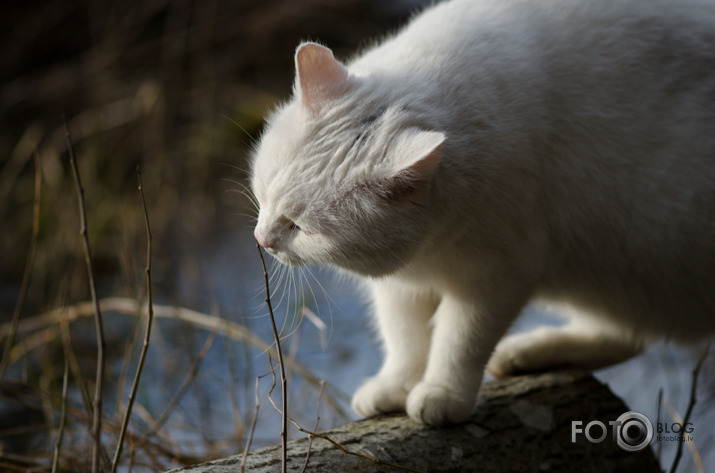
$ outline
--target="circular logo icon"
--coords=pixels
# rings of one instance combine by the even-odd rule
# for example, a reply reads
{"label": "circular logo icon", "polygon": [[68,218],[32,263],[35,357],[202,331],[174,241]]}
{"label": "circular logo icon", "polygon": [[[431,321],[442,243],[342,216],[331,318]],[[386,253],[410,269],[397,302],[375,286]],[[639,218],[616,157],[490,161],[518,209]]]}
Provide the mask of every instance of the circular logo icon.
{"label": "circular logo icon", "polygon": [[654,431],[652,423],[645,415],[634,411],[630,411],[620,415],[616,422],[616,443],[624,450],[630,452],[636,452],[641,450],[648,446],[652,440],[654,435]]}

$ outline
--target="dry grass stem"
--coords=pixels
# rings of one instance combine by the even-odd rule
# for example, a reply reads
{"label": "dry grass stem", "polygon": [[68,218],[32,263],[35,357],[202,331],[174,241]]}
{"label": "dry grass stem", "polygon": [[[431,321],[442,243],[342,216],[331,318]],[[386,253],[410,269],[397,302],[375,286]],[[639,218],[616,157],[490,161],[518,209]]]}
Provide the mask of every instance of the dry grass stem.
{"label": "dry grass stem", "polygon": [[197,376],[199,368],[201,362],[208,353],[216,337],[216,332],[211,332],[207,338],[203,346],[193,363],[186,378],[177,392],[168,404],[158,419],[154,423],[149,431],[136,443],[140,446],[144,444],[148,438],[158,432],[169,417]]}
{"label": "dry grass stem", "polygon": [[95,392],[93,402],[93,416],[92,431],[93,439],[92,472],[96,473],[100,472],[101,450],[102,400],[105,364],[105,342],[101,310],[99,305],[93,268],[89,238],[87,228],[87,223],[84,196],[84,192],[75,158],[71,135],[64,116],[63,117],[64,126],[70,163],[74,177],[78,201],[80,221],[80,234],[82,238],[90,291],[93,307],[97,341],[97,366],[95,382]]}
{"label": "dry grass stem", "polygon": [[[316,405],[316,421],[314,426],[312,430],[317,432],[318,428],[320,419],[320,403],[324,392],[325,382],[321,380],[321,387]],[[305,461],[301,469],[300,473],[304,473],[308,466],[310,458],[311,447],[312,447],[313,436],[309,434],[309,437]]]}
{"label": "dry grass stem", "polygon": [[55,444],[53,461],[52,466],[52,473],[57,473],[58,469],[61,448],[66,421],[67,413],[67,396],[69,372],[69,362],[67,357],[65,357],[64,364],[63,385],[62,390],[60,423]]}
{"label": "dry grass stem", "polygon": [[125,437],[128,425],[146,358],[149,347],[154,314],[153,305],[151,275],[152,247],[152,235],[146,202],[142,185],[141,174],[139,167],[137,167],[138,188],[141,199],[145,222],[147,239],[147,251],[145,272],[146,274],[148,314],[144,340],[136,373],[128,400],[126,409],[111,469],[111,473],[115,473],[121,457]]}
{"label": "dry grass stem", "polygon": [[[264,352],[270,352],[273,356],[277,356],[277,351],[260,337],[252,333],[245,327],[225,319],[183,307],[154,304],[154,314],[155,318],[178,320],[207,331],[219,333],[233,340],[251,345]],[[18,333],[25,333],[40,330],[63,321],[69,323],[79,318],[93,315],[93,302],[82,302],[77,304],[50,311],[39,315],[23,318],[18,325]],[[121,297],[108,297],[100,300],[99,304],[103,315],[118,314],[123,314],[135,316],[146,312],[147,308],[133,299]],[[304,367],[294,360],[284,359],[286,367],[298,374],[310,384],[317,387],[321,381]],[[2,324],[0,328],[0,338],[11,331],[9,324]],[[327,397],[332,407],[338,409],[338,414],[345,415],[336,402]]]}
{"label": "dry grass stem", "polygon": [[[658,392],[657,403],[657,415],[656,424],[660,426],[661,420],[661,414],[663,402],[663,388],[661,387]],[[661,464],[662,444],[661,442],[657,442],[656,449],[656,458],[659,464]]]}
{"label": "dry grass stem", "polygon": [[12,318],[10,330],[7,336],[0,363],[0,379],[2,379],[6,369],[11,364],[9,358],[10,352],[14,342],[20,318],[27,295],[36,249],[39,231],[40,215],[41,187],[42,178],[41,165],[37,150],[34,151],[35,174],[35,187],[34,194],[32,235],[28,255],[18,298]]}
{"label": "dry grass stem", "polygon": [[[695,465],[695,470],[699,473],[706,473],[702,462],[702,458],[694,441],[685,439],[683,442],[687,446]],[[672,420],[672,421],[681,425],[685,426],[683,419],[672,404],[667,397],[663,397],[663,406]],[[662,442],[658,442],[659,448],[662,444]],[[660,458],[656,457],[660,461]]]}
{"label": "dry grass stem", "polygon": [[[690,422],[691,415],[696,402],[696,394],[699,375],[703,364],[709,352],[710,344],[707,344],[703,350],[692,372],[692,381],[689,400],[685,415],[680,423],[682,427],[679,434],[675,457],[671,466],[670,473],[675,473],[682,455],[684,431],[685,426]],[[700,471],[704,471],[702,465],[702,461],[699,454],[692,441],[687,443],[692,455],[694,451],[693,458],[696,464],[700,458]]]}
{"label": "dry grass stem", "polygon": [[84,377],[76,354],[73,349],[69,323],[63,316],[59,322],[60,335],[62,343],[65,359],[69,361],[70,370],[72,373],[75,385],[81,396],[83,405],[87,413],[91,413],[91,399],[87,383]]}
{"label": "dry grass stem", "polygon": [[251,446],[257,423],[260,405],[259,386],[260,379],[265,375],[256,377],[255,386],[255,406],[253,419],[252,421],[248,439],[245,445],[241,463],[240,472],[244,473],[248,454]]}

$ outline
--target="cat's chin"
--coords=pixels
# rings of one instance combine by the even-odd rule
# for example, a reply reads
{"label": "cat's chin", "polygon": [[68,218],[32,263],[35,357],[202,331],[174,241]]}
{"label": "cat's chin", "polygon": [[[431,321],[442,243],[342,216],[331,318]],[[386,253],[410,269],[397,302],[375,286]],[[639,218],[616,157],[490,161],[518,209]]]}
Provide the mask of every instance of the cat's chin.
{"label": "cat's chin", "polygon": [[285,252],[272,250],[273,249],[267,249],[267,252],[280,263],[284,265],[289,266],[299,267],[304,265],[306,263],[302,259],[294,255]]}

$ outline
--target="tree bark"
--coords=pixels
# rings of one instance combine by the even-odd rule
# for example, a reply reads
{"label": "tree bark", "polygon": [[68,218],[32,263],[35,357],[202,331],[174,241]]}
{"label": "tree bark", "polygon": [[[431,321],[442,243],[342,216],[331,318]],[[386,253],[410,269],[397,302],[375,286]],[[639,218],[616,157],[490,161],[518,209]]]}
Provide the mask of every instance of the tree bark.
{"label": "tree bark", "polygon": [[[421,425],[403,415],[386,416],[359,421],[322,432],[350,452],[373,458],[378,462],[343,452],[325,439],[313,438],[306,472],[401,472],[397,465],[410,471],[437,472],[473,471],[506,472],[659,472],[660,468],[650,448],[634,453],[623,450],[615,443],[608,423],[629,410],[610,390],[586,372],[566,371],[501,379],[483,385],[474,415],[464,424],[437,428]],[[280,471],[280,445],[249,452],[244,471],[252,473]],[[240,471],[243,455],[228,458],[172,471],[190,473],[227,473]],[[581,432],[572,443],[572,421],[582,421],[582,429],[593,419],[606,425],[608,434],[602,443],[590,443]],[[308,436],[288,443],[288,471],[301,472],[308,453]],[[599,437],[602,429],[594,427],[590,436]]]}

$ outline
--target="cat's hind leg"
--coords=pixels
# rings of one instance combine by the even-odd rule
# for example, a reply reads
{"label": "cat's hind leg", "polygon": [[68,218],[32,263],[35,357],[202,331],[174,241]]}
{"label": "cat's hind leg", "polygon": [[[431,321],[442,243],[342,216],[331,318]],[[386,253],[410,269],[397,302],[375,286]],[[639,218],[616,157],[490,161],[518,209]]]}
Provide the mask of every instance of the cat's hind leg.
{"label": "cat's hind leg", "polygon": [[611,327],[607,330],[593,322],[575,320],[564,327],[540,327],[531,331],[508,336],[498,343],[487,365],[487,371],[496,376],[501,376],[543,371],[564,368],[576,368],[592,370],[619,363],[639,354],[645,347],[645,343],[619,333]]}

